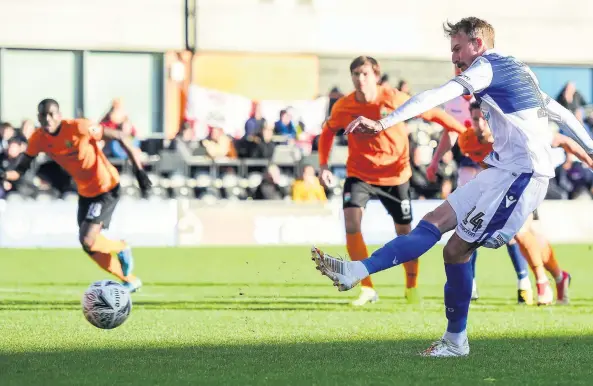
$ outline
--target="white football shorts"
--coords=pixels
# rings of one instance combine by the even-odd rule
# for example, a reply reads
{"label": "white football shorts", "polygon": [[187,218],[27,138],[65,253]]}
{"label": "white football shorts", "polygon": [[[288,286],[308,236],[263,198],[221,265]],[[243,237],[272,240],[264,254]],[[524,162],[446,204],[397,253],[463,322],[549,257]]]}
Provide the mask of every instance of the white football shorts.
{"label": "white football shorts", "polygon": [[482,171],[464,185],[457,188],[447,199],[456,214],[458,224],[455,230],[459,237],[470,243],[478,242],[482,246],[489,248],[497,248],[508,243],[521,228],[530,215],[543,201],[547,193],[548,177],[534,177],[532,173],[518,173],[492,167]]}

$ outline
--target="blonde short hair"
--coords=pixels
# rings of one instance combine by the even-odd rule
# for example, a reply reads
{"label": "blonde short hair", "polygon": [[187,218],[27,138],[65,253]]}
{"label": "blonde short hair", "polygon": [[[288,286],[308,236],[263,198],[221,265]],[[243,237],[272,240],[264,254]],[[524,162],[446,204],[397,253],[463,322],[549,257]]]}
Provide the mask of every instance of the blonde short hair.
{"label": "blonde short hair", "polygon": [[489,48],[494,48],[495,42],[495,34],[494,27],[486,21],[475,17],[468,17],[462,19],[456,23],[446,22],[443,26],[445,34],[450,37],[459,33],[463,32],[471,39],[481,38],[488,47]]}

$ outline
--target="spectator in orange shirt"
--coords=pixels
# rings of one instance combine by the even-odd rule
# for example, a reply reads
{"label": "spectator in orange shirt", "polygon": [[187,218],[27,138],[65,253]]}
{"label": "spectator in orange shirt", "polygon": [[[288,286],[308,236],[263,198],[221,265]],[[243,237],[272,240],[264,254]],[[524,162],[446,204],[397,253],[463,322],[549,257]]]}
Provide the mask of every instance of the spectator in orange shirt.
{"label": "spectator in orange shirt", "polygon": [[208,155],[209,156],[214,159],[227,158],[236,158],[236,152],[231,138],[226,134],[225,134],[223,129],[217,125],[210,128],[210,133],[208,137],[202,141],[202,144],[205,148]]}

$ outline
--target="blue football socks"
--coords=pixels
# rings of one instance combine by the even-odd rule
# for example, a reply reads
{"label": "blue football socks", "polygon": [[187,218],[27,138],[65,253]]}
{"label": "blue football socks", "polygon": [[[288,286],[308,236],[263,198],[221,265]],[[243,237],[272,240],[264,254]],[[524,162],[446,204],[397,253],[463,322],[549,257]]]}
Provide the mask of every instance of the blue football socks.
{"label": "blue football socks", "polygon": [[452,333],[458,333],[462,332],[466,329],[468,312],[471,299],[472,289],[472,272],[471,261],[461,264],[445,264],[445,268],[447,279],[444,289],[444,295],[446,312],[446,316],[448,320],[447,332]]}
{"label": "blue football socks", "polygon": [[528,265],[525,257],[521,254],[519,246],[515,243],[516,244],[507,244],[507,249],[516,273],[519,280],[524,279],[522,278],[528,277]]}
{"label": "blue football socks", "polygon": [[392,267],[418,258],[427,251],[439,241],[441,237],[441,233],[437,227],[428,221],[421,220],[417,226],[407,235],[399,236],[392,240],[376,251],[368,258],[362,261],[370,275],[375,273]]}

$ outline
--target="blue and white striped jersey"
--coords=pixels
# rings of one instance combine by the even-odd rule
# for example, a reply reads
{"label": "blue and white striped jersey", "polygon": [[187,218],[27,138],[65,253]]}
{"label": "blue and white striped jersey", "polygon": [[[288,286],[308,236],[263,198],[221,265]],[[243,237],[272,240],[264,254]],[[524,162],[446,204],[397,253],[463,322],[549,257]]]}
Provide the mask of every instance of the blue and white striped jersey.
{"label": "blue and white striped jersey", "polygon": [[548,133],[547,96],[541,91],[536,77],[527,65],[510,56],[503,55],[493,50],[488,50],[474,61],[468,69],[454,79],[479,100],[485,118],[488,122],[494,138],[493,151],[485,160],[486,163],[501,169],[519,173],[533,173],[540,176],[554,177],[554,167]]}

